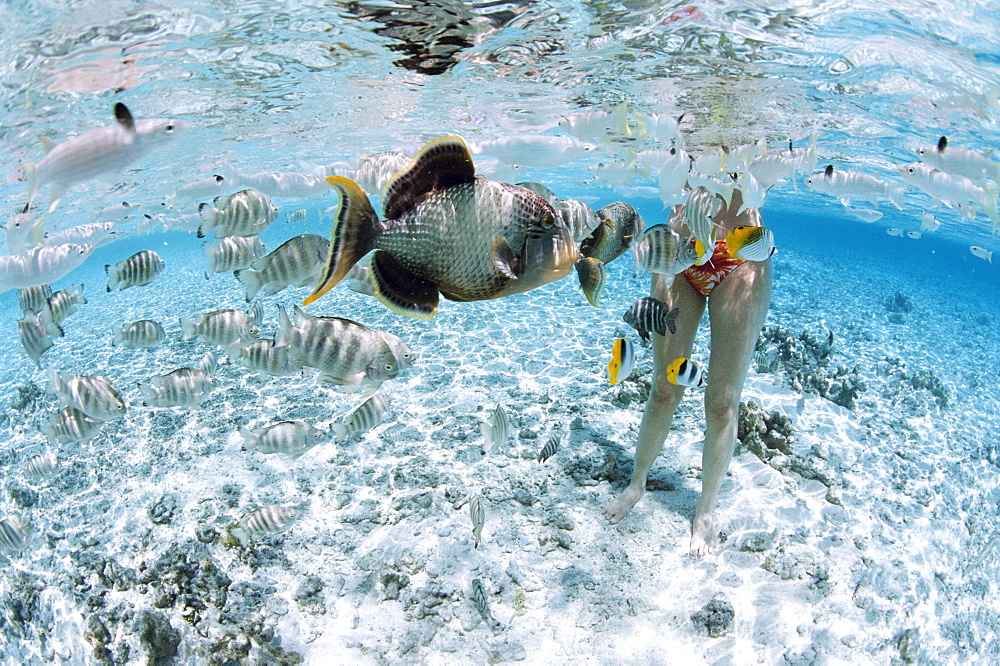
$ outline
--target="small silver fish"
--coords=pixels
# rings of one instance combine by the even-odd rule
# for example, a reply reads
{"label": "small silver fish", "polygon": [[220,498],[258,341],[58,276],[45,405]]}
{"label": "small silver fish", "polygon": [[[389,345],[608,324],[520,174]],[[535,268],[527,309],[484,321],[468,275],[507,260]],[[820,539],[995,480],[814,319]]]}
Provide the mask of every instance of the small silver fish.
{"label": "small silver fish", "polygon": [[325,267],[328,252],[329,242],[323,237],[313,234],[303,234],[290,239],[264,257],[255,260],[252,264],[253,270],[238,270],[235,275],[246,289],[246,301],[251,301],[262,288],[264,295],[271,295],[291,286],[314,286]]}
{"label": "small silver fish", "polygon": [[286,220],[291,223],[299,223],[303,222],[307,219],[308,215],[308,210],[304,208],[300,208],[286,213]]}
{"label": "small silver fish", "polygon": [[650,297],[643,297],[633,303],[623,316],[623,320],[635,329],[643,340],[649,341],[649,332],[653,331],[662,336],[666,335],[668,330],[673,335],[676,331],[676,320],[679,314],[679,309],[675,308],[671,310],[663,301]]}
{"label": "small silver fish", "polygon": [[87,300],[83,295],[83,290],[84,286],[82,284],[76,287],[56,292],[47,299],[46,305],[50,315],[51,319],[55,324],[59,325],[64,321],[67,316],[76,312],[78,305],[86,304]]}
{"label": "small silver fish", "polygon": [[24,464],[24,475],[28,480],[37,481],[44,480],[52,477],[57,473],[59,465],[57,458],[51,453],[44,453],[32,457]]}
{"label": "small silver fish", "polygon": [[485,439],[482,448],[484,454],[496,449],[506,446],[509,438],[509,434],[510,426],[508,416],[501,404],[497,404],[496,408],[490,416],[488,422],[480,424],[481,431]]}
{"label": "small silver fish", "polygon": [[246,311],[251,320],[259,327],[263,324],[264,309],[262,303],[257,299],[247,311]]}
{"label": "small silver fish", "polygon": [[48,373],[49,383],[49,392],[58,395],[66,406],[76,408],[91,418],[101,421],[107,421],[124,415],[126,408],[120,393],[107,378],[100,376],[75,375],[70,373],[49,368]]}
{"label": "small silver fish", "polygon": [[115,266],[105,265],[105,269],[109,279],[106,289],[109,292],[115,289],[122,290],[132,287],[148,285],[160,275],[164,267],[163,259],[153,250],[143,250],[120,262]]}
{"label": "small silver fish", "polygon": [[237,271],[249,268],[253,262],[265,254],[266,250],[264,243],[256,236],[227,236],[214,242],[203,244],[203,254],[206,260],[206,268],[205,275],[207,280],[214,273]]}
{"label": "small silver fish", "polygon": [[34,246],[23,254],[0,256],[0,293],[12,289],[33,287],[52,283],[64,277],[81,265],[94,249],[92,245],[67,243],[53,246]]}
{"label": "small silver fish", "polygon": [[544,463],[558,451],[562,440],[556,435],[552,435],[539,453],[537,459],[539,463]]}
{"label": "small silver fish", "polygon": [[44,238],[43,217],[34,218],[29,211],[13,214],[9,219],[4,229],[7,248],[10,255],[22,255],[32,248],[43,244]]}
{"label": "small silver fish", "polygon": [[234,172],[230,178],[239,183],[239,186],[251,188],[271,197],[303,199],[320,194],[326,193],[328,189],[323,179],[312,173],[293,171],[278,171],[260,172],[249,174],[242,174]]}
{"label": "small silver fish", "polygon": [[382,422],[390,401],[389,397],[376,393],[358,407],[343,418],[341,422],[331,426],[338,442],[344,442],[354,437],[362,435],[375,427]]}
{"label": "small silver fish", "polygon": [[[643,273],[649,272],[667,275],[673,275],[684,271],[698,260],[698,253],[691,243],[684,240],[666,224],[658,224],[648,229],[636,238],[631,247],[634,259],[634,274],[641,268]],[[714,244],[710,250],[714,251]]]}
{"label": "small silver fish", "polygon": [[71,243],[92,245],[95,249],[109,244],[127,236],[128,232],[121,229],[114,229],[114,222],[105,222],[101,223],[92,223],[81,225],[60,231],[45,233],[44,244],[50,246]]}
{"label": "small silver fish", "polygon": [[267,339],[261,339],[240,348],[238,352],[238,358],[241,365],[260,374],[262,379],[266,376],[285,377],[300,374],[303,367],[292,360],[289,347],[276,347],[273,340]]}
{"label": "small silver fish", "polygon": [[244,189],[232,195],[215,198],[214,205],[204,204],[199,205],[199,213],[202,219],[202,223],[197,232],[197,236],[201,238],[214,229],[215,238],[222,238],[228,236],[253,236],[265,230],[277,218],[277,209],[266,194],[252,189]]}
{"label": "small silver fish", "polygon": [[249,513],[240,520],[237,525],[229,530],[230,534],[240,542],[243,547],[248,546],[251,540],[266,534],[277,534],[285,531],[290,528],[299,515],[295,508],[281,505],[274,505],[261,508]]}
{"label": "small silver fish", "polygon": [[276,347],[289,347],[292,361],[301,366],[316,368],[319,372],[318,381],[325,383],[342,385],[348,393],[363,385],[376,388],[384,381],[396,377],[399,371],[394,354],[382,337],[363,325],[347,319],[328,317],[313,317],[295,306],[296,325],[292,324],[283,306],[279,306],[279,323],[274,340]]}
{"label": "small silver fish", "polygon": [[52,294],[51,287],[47,284],[34,287],[22,288],[17,289],[18,295],[18,303],[22,316],[32,312],[37,314],[46,309],[48,299]]}
{"label": "small silver fish", "polygon": [[173,138],[178,131],[186,129],[188,125],[182,121],[170,119],[134,119],[128,108],[120,102],[114,105],[115,124],[91,130],[57,145],[53,145],[44,158],[36,165],[27,169],[29,185],[29,206],[38,190],[47,186],[51,187],[54,199],[49,209],[50,213],[56,208],[64,193],[74,185],[109,175],[116,176],[129,166],[157,149]]}
{"label": "small silver fish", "polygon": [[469,506],[472,525],[472,530],[475,542],[474,548],[477,548],[481,541],[482,531],[485,521],[485,512],[481,498],[478,494],[472,496],[469,500]]}
{"label": "small silver fish", "polygon": [[128,218],[132,215],[140,211],[139,206],[123,201],[91,213],[91,223],[115,223]]}
{"label": "small silver fish", "polygon": [[239,430],[244,439],[245,447],[254,449],[264,454],[275,453],[281,453],[296,459],[315,446],[326,436],[324,432],[301,420],[293,420],[272,424],[256,431],[251,431],[241,425]]}
{"label": "small silver fish", "polygon": [[410,156],[399,151],[389,151],[372,154],[360,159],[357,169],[353,171],[351,178],[366,192],[373,194],[381,193],[389,179],[395,174],[407,167],[411,160]]}
{"label": "small silver fish", "polygon": [[184,185],[177,189],[174,201],[175,203],[192,201],[209,197],[215,195],[221,194],[224,189],[228,187],[236,188],[222,175],[216,174]]}
{"label": "small silver fish", "polygon": [[247,344],[256,339],[259,333],[259,329],[245,312],[229,309],[200,314],[197,321],[181,318],[182,340],[197,339],[205,343],[228,347]]}
{"label": "small silver fish", "polygon": [[151,320],[140,320],[125,325],[119,330],[115,330],[112,344],[130,348],[144,348],[148,349],[155,348],[161,345],[165,338],[165,331],[159,323]]}
{"label": "small silver fish", "polygon": [[61,443],[76,442],[89,442],[98,432],[103,422],[88,416],[81,411],[73,407],[66,407],[50,416],[49,423],[40,425],[40,429],[44,436],[51,442],[57,441]]}
{"label": "small silver fish", "polygon": [[27,519],[14,515],[6,517],[0,521],[0,549],[10,556],[15,555],[21,551],[27,546],[31,531],[30,524]]}
{"label": "small silver fish", "polygon": [[35,363],[40,369],[40,358],[53,344],[51,337],[63,337],[63,330],[52,321],[47,309],[40,314],[30,313],[18,321],[18,330],[19,340],[26,353]]}
{"label": "small silver fish", "polygon": [[183,367],[166,374],[153,377],[148,384],[138,384],[144,398],[144,405],[159,407],[176,407],[199,406],[208,398],[215,385],[215,379],[210,375],[195,368]]}

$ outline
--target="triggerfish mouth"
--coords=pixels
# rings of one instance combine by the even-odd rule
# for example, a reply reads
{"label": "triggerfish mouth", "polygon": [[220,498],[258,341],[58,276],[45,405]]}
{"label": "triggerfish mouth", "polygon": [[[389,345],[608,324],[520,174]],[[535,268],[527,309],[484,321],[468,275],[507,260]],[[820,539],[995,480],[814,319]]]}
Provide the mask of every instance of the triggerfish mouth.
{"label": "triggerfish mouth", "polygon": [[570,230],[544,198],[523,187],[476,177],[472,158],[462,138],[451,136],[426,143],[409,165],[387,181],[382,196],[384,219],[380,220],[363,190],[351,180],[336,175],[326,180],[341,198],[333,223],[328,258],[318,286],[304,301],[308,305],[337,285],[363,256],[376,249],[370,260],[368,274],[375,296],[393,312],[429,320],[436,313],[440,294],[453,301],[487,300],[524,292],[567,276],[580,255]]}

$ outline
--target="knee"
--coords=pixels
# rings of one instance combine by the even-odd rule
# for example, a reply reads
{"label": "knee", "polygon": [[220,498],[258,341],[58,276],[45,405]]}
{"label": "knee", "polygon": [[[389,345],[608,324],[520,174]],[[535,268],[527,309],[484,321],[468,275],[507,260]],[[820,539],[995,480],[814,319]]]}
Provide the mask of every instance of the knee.
{"label": "knee", "polygon": [[664,378],[656,377],[652,383],[647,406],[658,409],[664,409],[675,410],[683,398],[684,388],[671,383]]}
{"label": "knee", "polygon": [[705,411],[706,421],[717,423],[736,423],[739,413],[739,396],[737,395],[735,400],[729,396],[711,395],[706,394],[705,403]]}

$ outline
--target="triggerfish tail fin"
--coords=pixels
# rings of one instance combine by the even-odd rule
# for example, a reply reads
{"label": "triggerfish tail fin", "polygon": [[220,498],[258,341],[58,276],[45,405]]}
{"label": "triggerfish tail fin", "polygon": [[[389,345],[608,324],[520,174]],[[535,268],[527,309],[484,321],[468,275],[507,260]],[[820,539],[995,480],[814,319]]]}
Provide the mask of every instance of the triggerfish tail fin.
{"label": "triggerfish tail fin", "polygon": [[340,176],[331,176],[326,182],[339,194],[340,202],[333,221],[327,262],[318,285],[312,293],[305,299],[304,304],[308,305],[319,298],[335,286],[345,277],[352,267],[374,247],[374,241],[378,231],[378,218],[366,194],[355,182]]}
{"label": "triggerfish tail fin", "polygon": [[385,219],[395,219],[411,208],[429,192],[436,191],[459,184],[475,182],[475,168],[470,152],[463,139],[456,136],[448,136],[429,142],[416,154],[410,164],[390,178],[383,189],[382,198]]}
{"label": "triggerfish tail fin", "polygon": [[439,293],[436,285],[413,274],[388,253],[383,251],[377,251],[371,258],[369,266],[369,276],[374,289],[374,295],[391,310],[399,314],[424,319],[431,319],[436,313],[439,301]]}
{"label": "triggerfish tail fin", "polygon": [[633,342],[627,338],[620,338],[615,341],[612,351],[612,358],[607,367],[609,374],[609,380],[612,385],[624,380],[628,378],[634,367],[635,356]]}
{"label": "triggerfish tail fin", "polygon": [[600,300],[607,281],[607,273],[604,263],[593,257],[580,258],[575,264],[580,285],[589,303],[594,307],[600,307]]}

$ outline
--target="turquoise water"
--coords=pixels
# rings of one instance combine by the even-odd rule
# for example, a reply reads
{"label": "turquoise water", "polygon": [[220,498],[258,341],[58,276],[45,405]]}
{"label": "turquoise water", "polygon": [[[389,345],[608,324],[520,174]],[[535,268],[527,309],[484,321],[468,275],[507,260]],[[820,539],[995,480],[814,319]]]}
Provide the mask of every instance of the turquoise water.
{"label": "turquoise water", "polygon": [[[417,353],[417,364],[383,386],[392,403],[383,424],[353,442],[325,442],[297,460],[243,450],[238,428],[300,418],[327,429],[361,402],[304,377],[258,379],[215,346],[181,339],[178,319],[221,308],[247,308],[242,287],[227,273],[205,280],[201,241],[185,230],[137,235],[137,215],[120,224],[131,236],[101,248],[53,289],[83,283],[87,298],[37,368],[18,345],[16,291],[0,294],[2,516],[24,516],[33,526],[25,548],[0,555],[0,653],[5,663],[129,663],[171,655],[179,663],[376,661],[743,663],[992,663],[1000,652],[996,567],[1000,358],[999,270],[968,248],[1000,249],[984,212],[970,219],[910,187],[901,210],[882,200],[877,222],[859,222],[833,197],[809,189],[802,174],[769,190],[761,215],[776,237],[774,295],[765,328],[836,336],[830,366],[854,370],[867,386],[850,410],[796,386],[791,366],[751,374],[744,397],[790,418],[797,435],[792,455],[763,458],[741,447],[720,494],[717,522],[727,538],[718,556],[689,559],[686,543],[700,483],[701,401],[696,393],[686,397],[653,477],[659,484],[619,526],[608,526],[600,511],[626,484],[652,362],[620,315],[649,288],[626,255],[611,265],[602,309],[590,308],[572,277],[518,296],[470,304],[445,301],[429,322],[396,315],[372,299],[340,286],[305,310],[349,318],[397,335]],[[999,158],[1000,21],[993,3],[491,3],[31,2],[0,5],[1,199],[10,216],[28,201],[25,167],[43,158],[40,136],[59,142],[113,122],[113,103],[124,102],[137,118],[180,118],[191,127],[115,179],[73,187],[44,224],[49,232],[88,222],[92,212],[124,200],[166,220],[196,212],[199,200],[173,203],[177,188],[217,173],[300,170],[399,149],[412,155],[428,140],[455,133],[471,144],[518,135],[566,136],[557,123],[577,113],[627,106],[634,131],[638,113],[680,117],[686,149],[694,156],[765,139],[771,152],[816,144],[818,173],[828,164],[900,182],[895,168],[940,139]],[[597,164],[627,163],[631,152],[665,146],[634,136],[589,137],[598,150],[558,167],[504,168],[477,154],[476,164],[513,182],[532,180],[594,207],[628,200],[651,226],[667,219],[652,177],[615,188],[594,180]],[[107,376],[121,390],[129,410],[84,444],[47,442],[39,429],[61,405],[45,392],[47,368]],[[145,408],[136,383],[198,361],[207,350],[219,356],[215,390],[201,408]],[[330,192],[306,199],[274,197],[279,219],[261,235],[269,251],[297,233],[329,234]],[[256,508],[294,504],[302,513],[291,529],[243,550],[225,542],[225,529]],[[108,293],[104,268],[144,248],[159,251],[167,268],[150,286]],[[111,348],[111,329],[142,317],[162,322],[168,342],[153,351]],[[498,402],[506,407],[514,432],[507,450],[483,456],[479,426]],[[609,387],[605,368],[616,337],[632,337],[639,361],[631,380]],[[690,618],[720,594],[735,611],[735,622],[717,639]],[[264,337],[278,326],[277,306],[299,305],[310,290],[294,287],[264,298]],[[486,499],[485,543],[473,549],[466,498],[476,492]],[[22,469],[31,457],[51,450],[61,467],[50,480],[28,481]],[[470,597],[472,579],[483,580],[495,624],[484,621]],[[552,433],[565,436],[562,450],[543,467],[533,459]],[[942,224],[916,239],[888,235],[887,228],[917,231],[927,210]],[[697,360],[708,359],[706,325],[694,346]],[[913,307],[901,313],[887,304],[899,292]],[[310,212],[305,223],[285,220],[300,207]]]}

